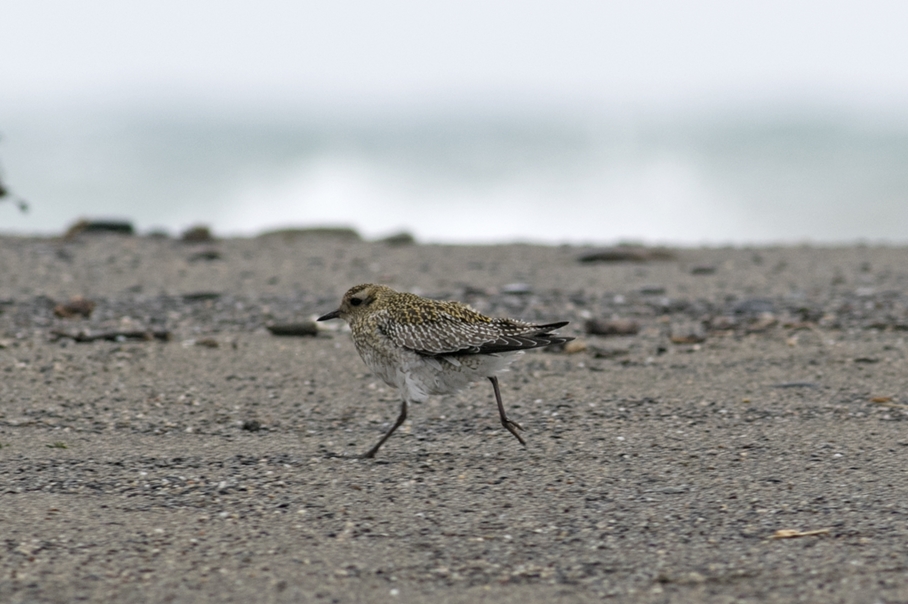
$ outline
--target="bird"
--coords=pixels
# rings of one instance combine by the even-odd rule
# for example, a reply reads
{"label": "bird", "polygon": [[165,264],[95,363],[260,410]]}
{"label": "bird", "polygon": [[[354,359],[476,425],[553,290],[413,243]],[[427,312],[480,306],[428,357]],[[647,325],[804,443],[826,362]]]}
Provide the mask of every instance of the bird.
{"label": "bird", "polygon": [[551,332],[567,325],[567,321],[539,324],[508,318],[487,317],[462,302],[436,300],[405,292],[398,292],[385,285],[361,284],[351,288],[344,294],[339,308],[320,317],[316,321],[342,319],[349,325],[355,347],[365,364],[388,385],[397,389],[402,401],[399,415],[392,426],[372,448],[360,457],[372,458],[384,443],[406,419],[408,403],[423,402],[431,395],[455,393],[471,383],[486,378],[491,382],[502,425],[525,447],[527,443],[519,433],[524,428],[506,416],[497,376],[524,350],[561,344],[574,339]]}

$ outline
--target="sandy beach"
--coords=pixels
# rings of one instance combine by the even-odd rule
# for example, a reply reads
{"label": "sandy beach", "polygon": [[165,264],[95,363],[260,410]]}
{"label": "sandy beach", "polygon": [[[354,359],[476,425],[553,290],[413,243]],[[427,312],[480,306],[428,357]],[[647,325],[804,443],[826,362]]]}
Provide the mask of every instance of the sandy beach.
{"label": "sandy beach", "polygon": [[[168,238],[84,234],[68,239],[0,237],[0,602],[654,602],[908,602],[908,248],[873,246],[646,250],[584,262],[597,248],[520,245],[446,246],[363,241],[340,234],[285,233],[255,238],[188,243]],[[502,428],[488,383],[411,408],[410,419],[371,461],[354,458],[372,445],[397,415],[398,395],[368,372],[340,324],[321,325],[316,336],[277,337],[268,330],[276,324],[304,323],[335,308],[346,288],[365,281],[470,304],[486,314],[571,323],[561,331],[578,339],[564,350],[529,351],[500,378],[508,414],[525,428],[526,449]]]}

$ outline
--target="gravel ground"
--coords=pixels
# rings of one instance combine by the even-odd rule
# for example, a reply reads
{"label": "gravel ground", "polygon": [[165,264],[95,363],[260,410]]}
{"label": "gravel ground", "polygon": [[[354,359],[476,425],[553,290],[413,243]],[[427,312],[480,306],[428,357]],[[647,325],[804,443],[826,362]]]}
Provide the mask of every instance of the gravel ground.
{"label": "gravel ground", "polygon": [[[0,237],[0,602],[583,602],[908,602],[908,248],[875,247],[675,250],[673,260],[579,263],[588,248],[529,246],[466,247],[385,244],[325,236],[298,234],[195,244],[139,237],[87,236],[70,241]],[[267,325],[308,320],[334,308],[349,285],[375,281],[430,296],[466,300],[483,312],[534,320],[572,320],[562,332],[578,337],[577,345],[562,351],[530,351],[500,378],[508,414],[526,428],[526,449],[502,429],[488,383],[414,407],[410,419],[371,461],[351,458],[374,444],[398,413],[397,394],[368,373],[343,330],[322,329],[317,337],[274,337]],[[633,322],[637,334],[611,337],[586,334],[588,320]],[[96,302],[90,318],[59,318],[53,309],[76,295]],[[79,336],[147,331],[167,332],[169,339],[76,342]]]}

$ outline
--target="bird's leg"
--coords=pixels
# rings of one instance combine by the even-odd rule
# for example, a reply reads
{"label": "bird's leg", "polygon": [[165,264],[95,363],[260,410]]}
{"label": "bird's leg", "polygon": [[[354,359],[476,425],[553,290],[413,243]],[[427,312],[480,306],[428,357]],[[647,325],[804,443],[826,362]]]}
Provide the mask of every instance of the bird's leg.
{"label": "bird's leg", "polygon": [[394,424],[386,434],[382,437],[378,443],[367,452],[360,457],[364,458],[373,458],[378,450],[397,428],[406,420],[407,414],[407,401],[405,400],[402,402],[400,414]]}
{"label": "bird's leg", "polygon": [[525,446],[526,444],[525,440],[518,434],[517,430],[524,430],[521,426],[507,417],[502,401],[499,388],[498,381],[496,376],[490,376],[489,379],[493,386],[502,425],[513,435],[517,438],[520,443]]}

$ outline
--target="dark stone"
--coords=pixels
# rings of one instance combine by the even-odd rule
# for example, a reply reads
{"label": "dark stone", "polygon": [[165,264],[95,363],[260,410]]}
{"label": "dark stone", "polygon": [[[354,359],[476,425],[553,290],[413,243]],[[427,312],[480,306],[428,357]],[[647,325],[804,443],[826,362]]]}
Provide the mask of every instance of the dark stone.
{"label": "dark stone", "polygon": [[127,221],[109,220],[93,220],[81,219],[71,226],[64,235],[64,239],[71,239],[81,234],[99,234],[110,233],[124,235],[133,235],[134,231],[133,224]]}
{"label": "dark stone", "polygon": [[218,292],[207,292],[204,291],[200,292],[195,292],[184,294],[182,295],[182,299],[187,302],[206,301],[219,299],[223,295]]}
{"label": "dark stone", "polygon": [[623,348],[613,348],[597,346],[591,346],[590,350],[595,358],[601,358],[606,359],[630,355],[630,350]]}
{"label": "dark stone", "polygon": [[209,227],[200,225],[189,228],[181,234],[181,240],[188,243],[209,242],[214,240],[214,238]]}
{"label": "dark stone", "polygon": [[613,247],[603,248],[589,252],[578,257],[578,261],[585,263],[608,262],[632,262],[665,261],[675,260],[676,256],[673,252],[665,248],[648,248],[638,245],[623,244]]}
{"label": "dark stone", "polygon": [[645,248],[627,247],[612,247],[598,250],[582,255],[578,258],[578,262],[585,263],[612,262],[645,262],[650,259]]}
{"label": "dark stone", "polygon": [[690,274],[695,275],[710,275],[714,274],[717,270],[716,266],[710,265],[696,265],[691,268]]}
{"label": "dark stone", "polygon": [[660,295],[665,294],[666,290],[664,286],[656,284],[648,284],[640,287],[638,291],[641,295]]}
{"label": "dark stone", "polygon": [[406,231],[394,234],[379,240],[379,242],[384,243],[390,246],[401,246],[412,245],[416,243],[416,238],[410,233]]}
{"label": "dark stone", "polygon": [[202,260],[209,261],[221,259],[222,255],[219,250],[215,249],[205,249],[197,252],[191,255],[188,260],[191,262]]}
{"label": "dark stone", "polygon": [[772,387],[785,389],[792,388],[819,388],[819,384],[814,382],[798,381],[792,382],[785,382],[773,384]]}

